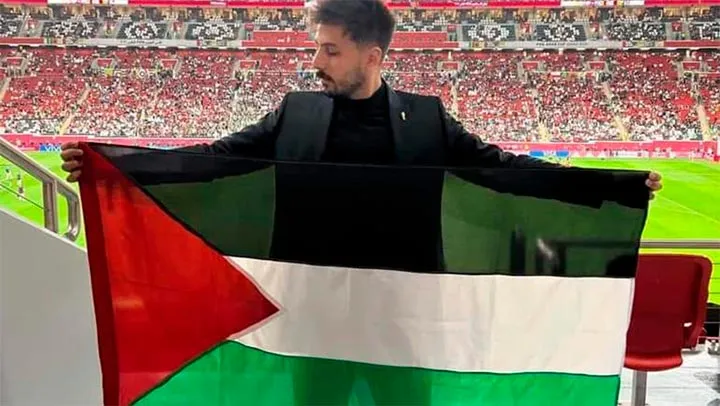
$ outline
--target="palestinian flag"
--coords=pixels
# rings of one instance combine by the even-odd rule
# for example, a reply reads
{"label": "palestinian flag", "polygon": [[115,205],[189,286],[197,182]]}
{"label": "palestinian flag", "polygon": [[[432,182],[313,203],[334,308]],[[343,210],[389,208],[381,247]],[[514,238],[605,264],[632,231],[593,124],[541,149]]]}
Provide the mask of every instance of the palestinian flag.
{"label": "palestinian flag", "polygon": [[613,406],[617,402],[633,293],[633,280],[648,201],[645,173],[580,169],[542,170],[399,167],[263,161],[196,153],[84,143],[85,163],[81,188],[106,404],[261,405],[523,405]]}

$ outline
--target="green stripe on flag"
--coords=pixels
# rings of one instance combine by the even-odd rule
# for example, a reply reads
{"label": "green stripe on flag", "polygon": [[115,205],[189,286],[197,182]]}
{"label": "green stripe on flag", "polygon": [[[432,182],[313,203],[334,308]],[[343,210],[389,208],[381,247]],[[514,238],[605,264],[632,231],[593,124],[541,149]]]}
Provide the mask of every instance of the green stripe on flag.
{"label": "green stripe on flag", "polygon": [[[516,374],[462,373],[411,368],[389,367],[337,360],[284,356],[272,354],[229,341],[221,344],[187,366],[137,402],[137,406],[184,405],[325,405],[349,404],[354,406],[431,404],[435,406],[470,405],[535,406],[542,405],[565,406],[612,406],[616,402],[620,381],[618,376],[599,377],[556,373],[520,373]],[[305,388],[298,392],[294,386]],[[341,403],[349,398],[351,403]]]}

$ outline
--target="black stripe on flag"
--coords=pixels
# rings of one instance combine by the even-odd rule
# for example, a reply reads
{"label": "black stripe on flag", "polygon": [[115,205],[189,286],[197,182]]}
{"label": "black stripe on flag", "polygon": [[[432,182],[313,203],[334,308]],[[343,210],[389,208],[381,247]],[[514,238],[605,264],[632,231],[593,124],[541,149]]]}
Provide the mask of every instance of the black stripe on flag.
{"label": "black stripe on flag", "polygon": [[181,223],[224,255],[323,265],[438,273],[626,277],[634,277],[641,235],[647,215],[648,191],[644,184],[647,172],[586,169],[506,169],[388,166],[251,160],[239,157],[99,144],[91,145]]}

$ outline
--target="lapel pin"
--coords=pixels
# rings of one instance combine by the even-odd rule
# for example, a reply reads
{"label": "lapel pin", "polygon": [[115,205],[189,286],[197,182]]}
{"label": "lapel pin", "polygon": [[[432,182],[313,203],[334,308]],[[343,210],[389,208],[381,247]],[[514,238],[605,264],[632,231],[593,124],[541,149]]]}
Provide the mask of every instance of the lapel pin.
{"label": "lapel pin", "polygon": [[405,112],[401,112],[401,117],[404,122],[406,119],[406,117]]}

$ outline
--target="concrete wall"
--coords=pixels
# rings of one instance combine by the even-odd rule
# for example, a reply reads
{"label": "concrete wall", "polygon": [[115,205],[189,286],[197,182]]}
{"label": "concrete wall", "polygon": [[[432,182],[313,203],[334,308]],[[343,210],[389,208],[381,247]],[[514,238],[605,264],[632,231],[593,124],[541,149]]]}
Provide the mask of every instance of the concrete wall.
{"label": "concrete wall", "polygon": [[85,251],[47,231],[36,227],[0,208],[0,406],[93,406],[102,404],[101,379],[87,259]]}

